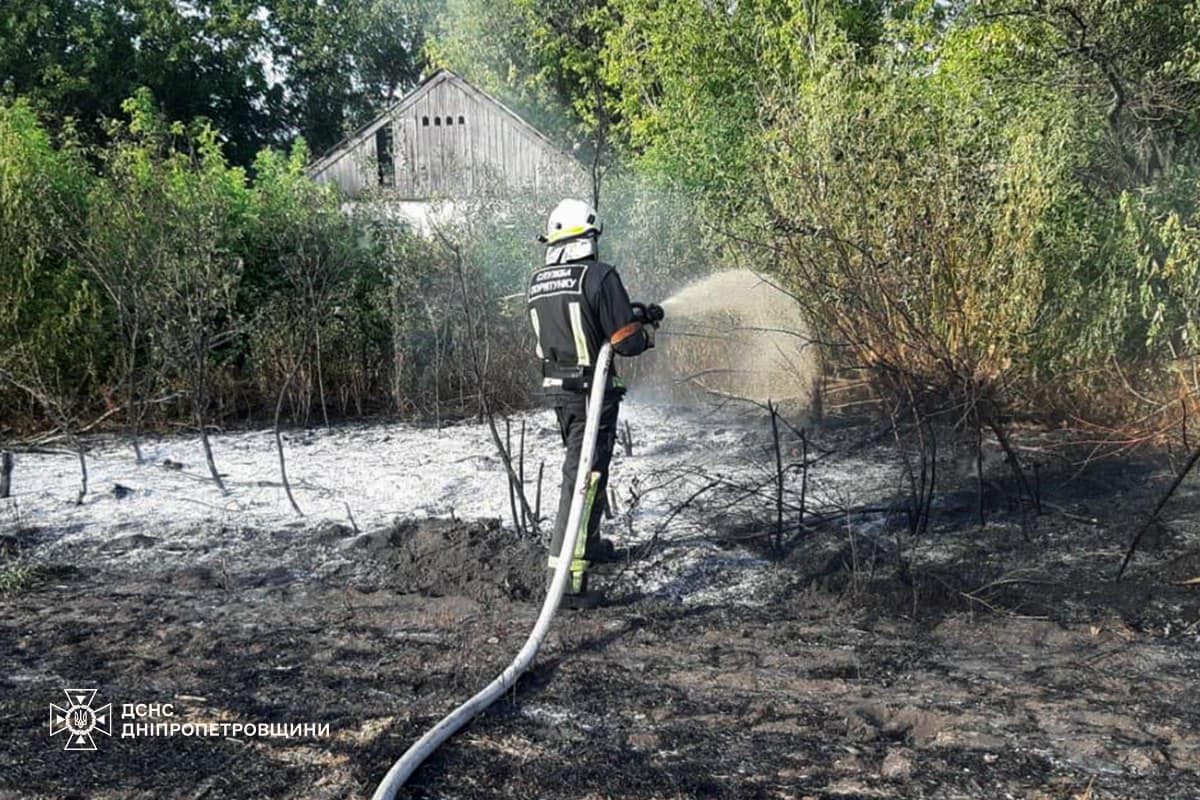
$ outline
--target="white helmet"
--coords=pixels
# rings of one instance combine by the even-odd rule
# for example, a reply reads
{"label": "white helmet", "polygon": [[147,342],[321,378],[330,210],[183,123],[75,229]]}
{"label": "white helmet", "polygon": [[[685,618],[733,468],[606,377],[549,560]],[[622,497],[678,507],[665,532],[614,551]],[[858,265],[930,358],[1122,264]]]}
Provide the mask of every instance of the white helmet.
{"label": "white helmet", "polygon": [[563,199],[549,215],[545,234],[540,239],[545,243],[550,244],[591,234],[597,236],[601,234],[603,226],[595,209],[589,204],[583,201],[572,199]]}

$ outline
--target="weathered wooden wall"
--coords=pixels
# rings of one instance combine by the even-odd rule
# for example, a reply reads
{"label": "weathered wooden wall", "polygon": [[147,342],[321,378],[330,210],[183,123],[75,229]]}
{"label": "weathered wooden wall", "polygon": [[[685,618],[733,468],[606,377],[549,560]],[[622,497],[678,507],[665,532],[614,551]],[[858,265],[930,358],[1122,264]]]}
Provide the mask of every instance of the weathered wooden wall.
{"label": "weathered wooden wall", "polygon": [[383,117],[361,131],[337,150],[329,154],[316,163],[311,172],[313,179],[322,183],[332,182],[340,186],[347,195],[353,197],[362,192],[365,188],[378,185],[379,181],[376,175],[376,160],[375,133],[391,121]]}
{"label": "weathered wooden wall", "polygon": [[[541,193],[583,189],[583,167],[502,106],[450,73],[440,73],[314,166],[313,176],[315,180],[337,182],[350,197],[381,183],[395,186],[395,198],[403,200],[451,199],[522,189]],[[378,146],[389,128],[392,140],[391,168],[381,177]]]}

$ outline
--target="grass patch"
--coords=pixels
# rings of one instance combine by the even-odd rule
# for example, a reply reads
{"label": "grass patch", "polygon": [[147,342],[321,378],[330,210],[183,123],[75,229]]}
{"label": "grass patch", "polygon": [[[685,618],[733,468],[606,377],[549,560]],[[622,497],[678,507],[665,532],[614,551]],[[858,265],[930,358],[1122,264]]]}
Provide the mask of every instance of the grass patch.
{"label": "grass patch", "polygon": [[0,566],[0,596],[11,596],[19,594],[31,588],[41,576],[41,571],[39,567],[20,561],[10,561]]}

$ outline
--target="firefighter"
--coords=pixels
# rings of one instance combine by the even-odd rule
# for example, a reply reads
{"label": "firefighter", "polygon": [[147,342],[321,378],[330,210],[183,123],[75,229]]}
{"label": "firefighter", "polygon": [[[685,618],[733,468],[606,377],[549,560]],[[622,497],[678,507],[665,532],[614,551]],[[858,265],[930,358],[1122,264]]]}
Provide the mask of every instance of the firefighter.
{"label": "firefighter", "polygon": [[[537,354],[541,361],[543,395],[554,408],[566,452],[563,468],[559,507],[549,547],[548,582],[553,575],[569,515],[584,432],[592,365],[604,341],[611,341],[615,353],[632,358],[654,345],[654,329],[663,316],[660,307],[631,303],[617,270],[599,259],[598,240],[603,228],[595,210],[586,202],[566,198],[549,215],[545,234],[538,239],[546,245],[545,264],[532,272],[527,295],[528,311],[537,341]],[[563,601],[567,607],[592,608],[604,601],[602,593],[588,586],[588,567],[616,559],[612,543],[599,536],[599,525],[606,499],[608,468],[616,438],[619,404],[625,388],[613,368],[605,391],[592,470],[601,476],[590,488]]]}

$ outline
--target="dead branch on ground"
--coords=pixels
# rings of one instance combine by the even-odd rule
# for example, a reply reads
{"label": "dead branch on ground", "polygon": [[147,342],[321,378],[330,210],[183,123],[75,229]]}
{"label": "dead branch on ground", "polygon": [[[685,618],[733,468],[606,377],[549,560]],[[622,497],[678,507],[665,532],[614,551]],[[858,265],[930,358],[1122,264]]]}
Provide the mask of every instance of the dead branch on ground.
{"label": "dead branch on ground", "polygon": [[1155,521],[1157,521],[1161,512],[1183,481],[1192,470],[1200,459],[1200,447],[1197,447],[1193,452],[1183,468],[1178,473],[1170,486],[1160,499],[1152,512],[1133,537],[1114,579],[1120,581],[1145,533]]}

